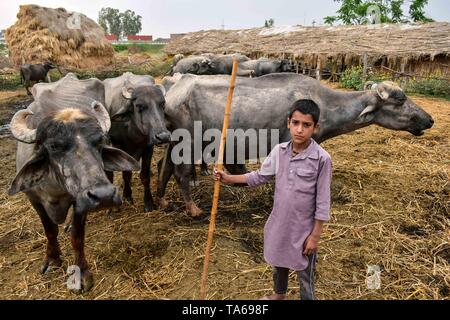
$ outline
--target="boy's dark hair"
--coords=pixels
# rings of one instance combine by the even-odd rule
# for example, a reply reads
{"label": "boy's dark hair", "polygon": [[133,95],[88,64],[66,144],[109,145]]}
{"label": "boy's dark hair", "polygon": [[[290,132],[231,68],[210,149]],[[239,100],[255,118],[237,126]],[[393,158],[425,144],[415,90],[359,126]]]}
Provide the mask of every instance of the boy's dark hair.
{"label": "boy's dark hair", "polygon": [[292,116],[295,111],[298,111],[306,115],[309,114],[312,116],[315,125],[318,123],[320,115],[320,109],[317,104],[313,101],[308,99],[301,99],[294,102],[294,103],[291,107],[289,113],[288,119],[291,120]]}

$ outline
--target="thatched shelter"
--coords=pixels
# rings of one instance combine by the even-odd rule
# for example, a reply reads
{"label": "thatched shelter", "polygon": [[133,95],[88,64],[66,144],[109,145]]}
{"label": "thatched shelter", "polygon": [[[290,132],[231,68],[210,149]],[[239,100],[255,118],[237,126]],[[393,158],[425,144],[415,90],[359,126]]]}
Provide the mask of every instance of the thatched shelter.
{"label": "thatched shelter", "polygon": [[327,68],[331,71],[336,72],[350,65],[361,64],[366,60],[368,66],[378,67],[382,66],[399,71],[422,74],[443,73],[446,77],[450,76],[450,23],[435,22],[424,24],[392,24],[308,27],[298,26],[263,28],[257,28],[242,30],[206,30],[190,33],[179,39],[173,40],[166,46],[165,51],[170,55],[181,53],[186,55],[205,52],[220,53],[229,53],[238,52],[253,58],[266,57],[288,58],[298,62],[301,69],[323,69]]}
{"label": "thatched shelter", "polygon": [[42,7],[35,5],[22,5],[17,16],[18,20],[15,24],[6,30],[5,36],[10,53],[11,62],[17,65],[28,63],[38,63],[49,60],[68,68],[91,69],[109,65],[114,61],[114,51],[111,45],[105,38],[103,29],[94,21],[79,13],[69,12],[62,8],[55,9]]}

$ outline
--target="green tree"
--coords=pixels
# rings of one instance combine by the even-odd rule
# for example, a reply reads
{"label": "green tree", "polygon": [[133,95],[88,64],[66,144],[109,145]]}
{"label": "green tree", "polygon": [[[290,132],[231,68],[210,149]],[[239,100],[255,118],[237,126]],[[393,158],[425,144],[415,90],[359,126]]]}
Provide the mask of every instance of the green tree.
{"label": "green tree", "polygon": [[102,8],[99,13],[98,24],[104,29],[107,34],[112,34],[117,36],[119,38],[122,32],[122,24],[120,10],[108,7],[106,8]]}
{"label": "green tree", "polygon": [[391,20],[395,23],[402,22],[403,20],[403,12],[401,6],[403,5],[404,1],[405,0],[392,0],[390,4]]}
{"label": "green tree", "polygon": [[136,15],[134,11],[128,10],[125,11],[125,12],[121,14],[122,28],[123,33],[127,35],[135,35],[139,33],[142,29],[142,24],[141,22],[142,18],[140,15]]}
{"label": "green tree", "polygon": [[117,9],[108,7],[100,9],[98,20],[99,25],[104,29],[105,33],[110,34],[114,34],[119,38],[122,34],[131,35],[135,35],[139,33],[142,29],[142,17],[131,10],[127,10],[122,13]]}
{"label": "green tree", "polygon": [[431,22],[434,20],[430,18],[425,16],[424,7],[428,4],[428,0],[414,0],[410,6],[409,11],[409,13],[413,21]]}
{"label": "green tree", "polygon": [[269,27],[273,27],[274,25],[274,19],[270,18],[269,20],[265,20],[265,22],[264,27],[268,28]]}
{"label": "green tree", "polygon": [[353,24],[363,24],[368,22],[367,15],[368,8],[375,5],[379,10],[379,21],[382,23],[388,23],[409,22],[411,20],[415,22],[419,21],[426,22],[434,21],[433,20],[425,16],[424,7],[428,4],[428,0],[412,0],[409,9],[410,19],[404,16],[402,5],[406,2],[403,0],[333,0],[336,2],[340,3],[341,5],[337,11],[337,15],[324,17],[324,22],[330,25],[338,21],[348,25]]}

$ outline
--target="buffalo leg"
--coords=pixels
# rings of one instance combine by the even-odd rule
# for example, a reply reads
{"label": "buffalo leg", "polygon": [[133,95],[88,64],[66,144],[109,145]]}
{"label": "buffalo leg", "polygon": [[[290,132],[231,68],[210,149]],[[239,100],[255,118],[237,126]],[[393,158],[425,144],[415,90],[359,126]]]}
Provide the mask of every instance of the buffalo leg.
{"label": "buffalo leg", "polygon": [[30,84],[27,80],[25,83],[25,87],[28,95],[32,95],[32,94],[29,89]]}
{"label": "buffalo leg", "polygon": [[44,208],[41,204],[37,202],[31,201],[31,203],[37,212],[40,218],[44,228],[47,239],[47,243],[46,254],[41,270],[42,273],[45,273],[53,267],[60,267],[62,263],[60,256],[61,256],[61,252],[58,241],[58,226],[50,220]]}
{"label": "buffalo leg", "polygon": [[191,197],[189,182],[192,171],[193,164],[181,164],[175,166],[174,171],[174,175],[177,182],[179,186],[186,205],[187,210],[193,217],[201,215],[203,212],[193,201]]}
{"label": "buffalo leg", "polygon": [[157,198],[158,204],[161,209],[164,209],[168,207],[168,203],[164,198],[167,185],[174,170],[174,165],[172,161],[170,156],[172,148],[170,144],[166,148],[163,159],[158,162],[158,173],[157,194]]}
{"label": "buffalo leg", "polygon": [[131,204],[133,204],[132,192],[131,186],[132,172],[130,171],[123,171],[122,173],[124,186],[123,187],[123,198],[128,202]]}
{"label": "buffalo leg", "polygon": [[75,213],[74,215],[71,232],[71,239],[72,245],[75,255],[75,265],[80,268],[81,276],[81,283],[83,292],[89,291],[93,284],[93,277],[89,269],[89,267],[85,257],[84,248],[85,231],[86,217],[87,217],[86,213]]}
{"label": "buffalo leg", "polygon": [[144,212],[151,212],[154,208],[154,204],[151,192],[150,185],[150,168],[153,151],[153,146],[146,147],[142,156],[142,162],[140,174],[140,178],[144,188]]}
{"label": "buffalo leg", "polygon": [[202,160],[201,169],[201,175],[203,176],[207,176],[211,175],[211,171],[209,171],[208,164]]}

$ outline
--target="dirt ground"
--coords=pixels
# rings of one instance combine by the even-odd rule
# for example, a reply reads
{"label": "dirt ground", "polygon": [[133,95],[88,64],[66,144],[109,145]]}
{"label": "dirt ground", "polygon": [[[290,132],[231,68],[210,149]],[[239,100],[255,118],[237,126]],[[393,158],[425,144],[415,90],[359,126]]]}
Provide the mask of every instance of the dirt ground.
{"label": "dirt ground", "polygon": [[[450,218],[449,214],[450,196],[450,101],[412,96],[414,101],[434,117],[436,125],[419,138],[405,132],[397,132],[373,126],[325,142],[323,146],[332,156],[334,170],[332,188],[332,219],[325,227],[320,246],[316,274],[317,299],[450,299]],[[3,135],[0,143],[0,299],[198,299],[208,225],[208,220],[191,219],[185,212],[178,189],[173,179],[169,182],[167,199],[172,203],[168,210],[143,213],[143,195],[137,173],[133,177],[135,205],[126,204],[110,217],[104,210],[88,215],[86,242],[86,255],[96,280],[91,292],[79,295],[67,291],[65,271],[73,260],[69,235],[60,230],[60,241],[64,262],[63,267],[45,275],[38,274],[45,251],[46,240],[41,223],[23,194],[9,198],[7,191],[15,173],[15,140]],[[266,185],[253,189],[224,186],[221,193],[216,229],[210,264],[208,299],[256,299],[272,291],[271,269],[262,258],[263,227],[272,207],[273,185]],[[201,177],[201,185],[193,190],[194,199],[206,212],[211,208],[213,184],[211,177]],[[16,104],[27,99],[20,91],[21,98],[15,93],[0,93],[0,119],[14,113],[14,107],[4,101],[12,98]],[[366,282],[369,265],[377,265],[381,271],[381,289],[368,289]],[[298,296],[295,275],[291,274],[288,297],[295,300]],[[161,157],[162,149],[158,149],[154,158],[152,171],[156,173],[156,160]],[[121,183],[116,173],[116,185]]]}

